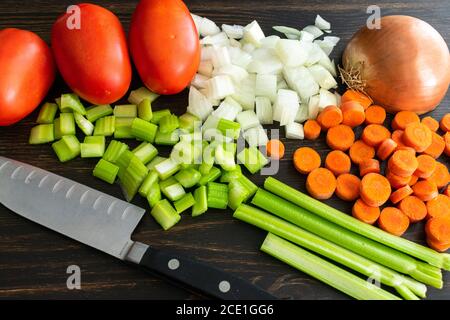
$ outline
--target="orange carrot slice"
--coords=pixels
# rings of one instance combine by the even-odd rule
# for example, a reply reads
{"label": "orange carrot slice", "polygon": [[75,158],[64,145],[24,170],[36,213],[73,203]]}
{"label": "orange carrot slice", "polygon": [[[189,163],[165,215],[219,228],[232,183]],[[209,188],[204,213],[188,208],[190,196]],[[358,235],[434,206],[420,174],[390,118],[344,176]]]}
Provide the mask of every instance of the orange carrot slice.
{"label": "orange carrot slice", "polygon": [[427,215],[427,208],[424,202],[418,198],[414,196],[409,196],[405,198],[399,203],[398,207],[409,219],[411,223],[415,223],[424,220]]}
{"label": "orange carrot slice", "polygon": [[412,186],[417,183],[419,178],[416,175],[412,175],[410,178],[409,182],[408,183],[409,186]]}
{"label": "orange carrot slice", "polygon": [[381,160],[383,161],[390,157],[392,153],[396,150],[397,146],[397,144],[393,139],[389,138],[385,140],[379,145],[379,146],[377,150],[377,157]]}
{"label": "orange carrot slice", "polygon": [[411,179],[411,177],[404,177],[396,175],[393,173],[387,168],[386,171],[386,177],[390,183],[392,187],[392,188],[397,189],[405,186],[408,185]]}
{"label": "orange carrot slice", "polygon": [[354,142],[354,143],[350,148],[349,153],[350,157],[353,162],[354,163],[359,165],[359,164],[365,160],[371,159],[373,158],[375,154],[375,149],[372,147],[365,144],[362,140],[358,140]]}
{"label": "orange carrot slice", "polygon": [[333,173],[329,170],[325,168],[317,168],[310,172],[307,178],[306,183],[306,188],[310,195],[316,199],[323,200],[331,198],[336,188],[336,179]]}
{"label": "orange carrot slice", "polygon": [[363,123],[365,119],[365,115],[364,108],[359,102],[355,101],[349,101],[344,103],[343,103],[340,108],[342,112],[343,116],[343,119],[342,124],[346,125],[353,128],[358,126],[362,124]]}
{"label": "orange carrot slice", "polygon": [[343,117],[343,115],[341,109],[336,106],[326,106],[320,113],[317,118],[317,122],[321,125],[322,129],[327,130],[330,128],[334,127],[342,123]]}
{"label": "orange carrot slice", "polygon": [[447,186],[444,191],[443,194],[444,194],[449,197],[450,197],[450,185],[447,185]]}
{"label": "orange carrot slice", "polygon": [[449,132],[450,130],[450,113],[446,113],[448,114],[444,115],[440,122],[440,129],[445,132]]}
{"label": "orange carrot slice", "polygon": [[409,225],[409,218],[400,210],[394,207],[385,207],[381,212],[380,216],[378,220],[378,224],[381,229],[385,230],[385,231],[394,235],[399,236],[403,235],[406,230],[408,229]]}
{"label": "orange carrot slice", "polygon": [[329,129],[327,133],[326,140],[328,146],[334,150],[338,150],[345,151],[349,149],[353,144],[355,139],[355,135],[353,131],[349,126],[343,125],[339,125]]}
{"label": "orange carrot slice", "polygon": [[325,160],[325,167],[331,171],[337,176],[346,173],[350,172],[351,166],[351,161],[348,155],[343,152],[339,150],[335,150],[328,153],[328,154]]}
{"label": "orange carrot slice", "polygon": [[382,125],[384,122],[386,118],[386,112],[384,108],[380,106],[376,105],[372,105],[365,110],[365,124],[369,125],[370,124],[377,124]]}
{"label": "orange carrot slice", "polygon": [[316,120],[310,119],[306,121],[304,125],[304,134],[305,138],[309,140],[313,140],[317,139],[320,135],[321,131],[321,127],[319,123]]}
{"label": "orange carrot slice", "polygon": [[432,132],[432,142],[429,147],[425,150],[422,152],[431,156],[436,159],[440,157],[444,151],[446,147],[446,144],[443,138],[435,132]]}
{"label": "orange carrot slice", "polygon": [[439,195],[437,186],[434,182],[427,180],[423,180],[418,182],[412,187],[415,197],[416,196],[423,201],[429,201],[435,198]]}
{"label": "orange carrot slice", "polygon": [[440,194],[435,198],[431,200],[426,203],[428,214],[428,218],[432,218],[448,216],[446,217],[450,218],[450,198],[444,194]]}
{"label": "orange carrot slice", "polygon": [[369,173],[362,178],[361,183],[361,187],[360,194],[361,198],[367,205],[377,207],[381,206],[388,200],[391,193],[391,187],[389,182],[386,178],[379,174],[375,173]]}
{"label": "orange carrot slice", "polygon": [[352,216],[359,220],[364,222],[368,224],[374,224],[378,219],[380,215],[380,211],[379,207],[372,207],[367,205],[362,199],[358,199],[355,203],[352,209]]}
{"label": "orange carrot slice", "polygon": [[432,143],[432,131],[426,126],[420,123],[412,123],[407,125],[407,126],[402,137],[403,143],[407,146],[414,148],[418,152],[424,152]]}
{"label": "orange carrot slice", "polygon": [[271,159],[278,160],[283,158],[285,153],[285,147],[283,143],[280,140],[276,139],[272,139],[267,142],[266,149],[267,154]]}
{"label": "orange carrot slice", "polygon": [[359,168],[359,172],[361,177],[363,177],[368,174],[371,173],[380,173],[380,164],[378,160],[376,159],[367,159],[360,163]]}
{"label": "orange carrot slice", "polygon": [[396,175],[404,177],[410,177],[416,170],[418,166],[418,162],[414,154],[407,150],[399,150],[394,152],[390,159],[389,158],[388,165],[389,171]]}
{"label": "orange carrot slice", "polygon": [[396,204],[403,200],[405,198],[411,195],[412,195],[413,191],[411,187],[408,185],[407,185],[400,188],[391,194],[390,199],[390,201],[394,204]]}
{"label": "orange carrot slice", "polygon": [[420,123],[420,119],[418,115],[416,113],[409,111],[399,111],[395,116],[391,124],[393,130],[405,130],[407,126],[408,125],[412,123]]}
{"label": "orange carrot slice", "polygon": [[444,151],[446,155],[450,157],[450,132],[446,132],[448,133],[445,133],[444,137],[445,147]]}
{"label": "orange carrot slice", "polygon": [[338,176],[336,182],[336,195],[341,199],[345,201],[354,201],[359,197],[361,180],[357,176],[347,173],[345,173]]}
{"label": "orange carrot slice", "polygon": [[425,230],[428,238],[436,242],[443,243],[447,244],[450,243],[450,216],[442,216],[440,217],[435,217],[428,220],[425,226]]}
{"label": "orange carrot slice", "polygon": [[428,117],[424,117],[421,121],[421,123],[427,126],[431,131],[436,132],[439,128],[439,122],[430,116],[426,116]]}
{"label": "orange carrot slice", "polygon": [[439,162],[436,162],[436,167],[433,173],[427,180],[434,182],[439,189],[445,187],[450,181],[450,175],[447,167],[443,164]]}
{"label": "orange carrot slice", "polygon": [[391,137],[391,135],[388,129],[381,125],[374,124],[370,124],[364,128],[361,138],[366,144],[373,147],[377,147],[385,140]]}
{"label": "orange carrot slice", "polygon": [[295,151],[293,158],[294,165],[297,170],[298,171],[303,174],[307,174],[315,169],[320,167],[321,163],[321,159],[319,154],[313,149],[308,147],[301,147]]}
{"label": "orange carrot slice", "polygon": [[432,239],[428,238],[426,240],[429,247],[438,252],[443,252],[447,251],[450,247],[450,243],[447,244],[434,241]]}
{"label": "orange carrot slice", "polygon": [[342,95],[341,100],[341,105],[349,101],[355,101],[359,103],[363,106],[364,109],[367,109],[373,102],[371,98],[360,92],[353,90],[349,89]]}
{"label": "orange carrot slice", "polygon": [[433,173],[436,167],[436,160],[432,157],[428,155],[422,154],[424,155],[419,155],[417,158],[418,163],[418,167],[414,173],[416,177],[425,179],[430,177]]}
{"label": "orange carrot slice", "polygon": [[391,138],[396,142],[398,146],[397,149],[398,151],[398,148],[404,146],[404,144],[402,140],[402,138],[404,131],[402,130],[395,130],[392,134]]}

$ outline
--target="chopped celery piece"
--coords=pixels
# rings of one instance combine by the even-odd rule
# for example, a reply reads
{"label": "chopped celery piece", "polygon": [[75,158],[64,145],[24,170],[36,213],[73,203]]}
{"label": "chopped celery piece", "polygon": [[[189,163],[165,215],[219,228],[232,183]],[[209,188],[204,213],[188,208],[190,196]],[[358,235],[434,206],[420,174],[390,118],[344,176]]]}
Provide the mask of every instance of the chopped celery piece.
{"label": "chopped celery piece", "polygon": [[54,125],[52,124],[41,124],[32,128],[31,131],[29,139],[29,144],[43,144],[47,143],[52,142],[55,140],[54,133]]}
{"label": "chopped celery piece", "polygon": [[223,170],[228,171],[232,171],[237,168],[236,167],[235,158],[234,160],[234,155],[232,152],[228,152],[224,150],[223,144],[220,144],[216,147],[215,152],[215,162],[222,167]]}
{"label": "chopped celery piece", "polygon": [[150,100],[146,98],[147,99],[143,99],[138,105],[138,117],[145,121],[150,122],[153,116],[152,108]]}
{"label": "chopped celery piece", "polygon": [[113,110],[111,106],[109,105],[96,105],[98,106],[93,106],[87,109],[86,112],[86,116],[87,120],[93,123],[99,119],[113,114]]}
{"label": "chopped celery piece", "polygon": [[157,172],[152,170],[152,171],[149,172],[147,176],[144,180],[142,184],[139,189],[139,194],[143,197],[147,197],[150,190],[153,185],[159,181],[159,178]]}
{"label": "chopped celery piece", "polygon": [[128,202],[131,202],[148,173],[148,169],[137,157],[133,155],[126,170],[125,171],[122,177],[118,176],[120,180],[122,189],[124,193],[125,197]]}
{"label": "chopped celery piece", "polygon": [[321,258],[312,254],[305,250],[275,235],[269,233],[261,247],[261,250],[274,257],[303,272],[304,272],[317,279],[356,299],[363,300],[399,300],[398,297],[363,279],[345,270],[340,268]]}
{"label": "chopped celery piece", "polygon": [[59,98],[55,98],[55,101],[60,111],[61,111],[61,97],[57,97]]}
{"label": "chopped celery piece", "polygon": [[179,126],[179,121],[177,116],[175,115],[166,115],[160,119],[159,125],[159,129],[163,134],[172,132],[178,128]]}
{"label": "chopped celery piece", "polygon": [[137,106],[133,104],[129,104],[131,105],[116,105],[113,112],[114,116],[118,118],[136,118],[137,116]]}
{"label": "chopped celery piece", "polygon": [[176,162],[182,164],[192,164],[201,158],[201,154],[202,152],[201,147],[197,144],[192,144],[188,142],[180,142],[174,146],[171,153],[170,158]]}
{"label": "chopped celery piece", "polygon": [[213,168],[214,162],[214,161],[212,162],[202,162],[199,167],[199,170],[198,170],[201,174],[203,176],[208,175],[212,168]]}
{"label": "chopped celery piece", "polygon": [[168,199],[163,199],[156,203],[151,212],[151,214],[155,219],[162,227],[165,231],[171,228],[177,223],[178,223],[181,217],[175,210],[167,200]]}
{"label": "chopped celery piece", "polygon": [[149,189],[147,196],[147,200],[151,208],[153,208],[156,204],[156,203],[160,201],[162,197],[161,194],[160,187],[158,183],[154,183]]}
{"label": "chopped celery piece", "polygon": [[214,182],[209,182],[207,185],[207,197],[208,207],[211,208],[221,209],[225,209],[227,208],[228,200],[228,187],[226,184],[222,184]]}
{"label": "chopped celery piece", "polygon": [[84,116],[77,112],[74,113],[74,118],[77,125],[82,131],[86,136],[91,136],[93,133],[94,129],[94,125],[84,117]]}
{"label": "chopped celery piece", "polygon": [[166,116],[169,115],[171,115],[171,113],[169,109],[162,109],[164,110],[153,111],[153,117],[152,115],[151,123],[155,124],[159,124],[161,119]]}
{"label": "chopped celery piece", "polygon": [[180,136],[180,141],[184,142],[188,142],[192,143],[203,140],[203,137],[201,131],[195,131],[197,132],[189,133],[182,133]]}
{"label": "chopped celery piece", "polygon": [[171,177],[159,183],[161,190],[161,191],[168,199],[172,201],[176,201],[180,199],[184,196],[186,192],[182,186],[174,177]]}
{"label": "chopped celery piece", "polygon": [[61,112],[77,112],[84,116],[85,114],[86,116],[86,111],[78,96],[75,94],[62,94],[61,99]]}
{"label": "chopped celery piece", "polygon": [[128,101],[132,104],[139,105],[144,99],[148,99],[150,103],[151,103],[159,97],[159,95],[151,91],[144,87],[142,87],[136,90],[132,91],[131,92]]}
{"label": "chopped celery piece", "polygon": [[81,153],[81,157],[84,158],[90,158],[103,157],[103,156],[105,152],[105,140],[106,140],[104,136],[86,136],[84,141],[85,142],[80,144]]}
{"label": "chopped celery piece", "polygon": [[192,133],[197,129],[201,127],[201,120],[197,117],[189,113],[185,113],[179,117],[179,127],[183,132]]}
{"label": "chopped celery piece", "polygon": [[220,182],[223,183],[229,183],[233,180],[241,177],[242,175],[242,170],[240,165],[236,165],[235,169],[231,171],[224,171],[221,176],[220,178]]}
{"label": "chopped celery piece", "polygon": [[125,144],[116,140],[112,140],[109,145],[103,156],[103,159],[112,163],[115,163],[124,151],[128,150],[130,148]]}
{"label": "chopped celery piece", "polygon": [[230,137],[234,139],[235,140],[239,138],[240,132],[240,124],[236,122],[221,118],[219,122],[217,128],[224,136]]}
{"label": "chopped celery piece", "polygon": [[115,181],[119,170],[119,167],[105,160],[101,159],[100,160],[95,167],[93,172],[93,176],[98,178],[112,185]]}
{"label": "chopped celery piece", "polygon": [[151,162],[147,164],[147,168],[150,170],[154,170],[154,167],[158,164],[166,160],[168,158],[157,156],[151,161],[149,161]]}
{"label": "chopped celery piece", "polygon": [[206,186],[199,186],[194,192],[194,197],[195,203],[193,207],[192,208],[192,216],[195,217],[200,215],[206,212],[208,208],[207,197],[207,190]]}
{"label": "chopped celery piece", "polygon": [[237,157],[241,163],[243,163],[250,173],[254,174],[259,171],[269,162],[267,158],[255,147],[250,147],[252,148],[246,148],[240,152],[237,156]]}
{"label": "chopped celery piece", "polygon": [[142,142],[140,145],[133,150],[132,151],[135,155],[139,159],[145,164],[149,163],[152,160],[158,155],[158,150],[150,143],[146,142]]}
{"label": "chopped celery piece", "polygon": [[251,197],[251,191],[242,183],[238,180],[233,180],[228,184],[229,190],[228,201],[228,205],[231,209],[236,210],[240,205]]}
{"label": "chopped celery piece", "polygon": [[123,151],[114,163],[115,164],[119,167],[119,171],[118,175],[119,179],[122,179],[125,173],[125,172],[129,165],[131,161],[131,159],[135,157],[135,156],[132,152],[127,149]]}
{"label": "chopped celery piece", "polygon": [[194,206],[195,202],[195,200],[192,194],[193,193],[187,193],[180,199],[175,202],[174,201],[174,206],[178,214],[179,214]]}
{"label": "chopped celery piece", "polygon": [[59,139],[64,136],[69,135],[75,135],[76,133],[75,123],[74,116],[72,113],[61,113],[59,118],[55,119],[54,127],[55,133],[55,139]]}
{"label": "chopped celery piece", "polygon": [[244,185],[250,191],[250,195],[249,198],[253,196],[257,191],[258,190],[258,186],[256,185],[244,175],[241,175],[237,180]]}
{"label": "chopped celery piece", "polygon": [[132,123],[131,129],[134,136],[139,139],[152,143],[154,142],[155,137],[158,127],[154,124],[145,121],[139,118],[135,118]]}
{"label": "chopped celery piece", "polygon": [[198,183],[199,186],[202,186],[207,184],[216,180],[220,177],[221,173],[221,170],[218,168],[213,166],[208,173],[208,174],[202,176],[199,182]]}
{"label": "chopped celery piece", "polygon": [[173,160],[169,158],[154,166],[154,168],[158,174],[161,180],[164,180],[168,178],[177,172],[180,168],[179,164],[173,161]]}
{"label": "chopped celery piece", "polygon": [[155,144],[159,145],[163,145],[172,146],[178,143],[180,139],[178,130],[175,130],[171,132],[167,133],[162,133],[158,128],[155,138]]}
{"label": "chopped celery piece", "polygon": [[104,136],[111,136],[114,134],[115,128],[115,116],[107,116],[97,120],[95,124],[94,134],[95,136],[99,135]]}
{"label": "chopped celery piece", "polygon": [[450,270],[450,255],[437,253],[437,252],[428,248],[403,238],[391,235],[375,227],[363,223],[344,213],[308,196],[273,178],[267,178],[263,186],[271,192],[313,213],[346,229],[395,249],[427,262],[437,267]]}
{"label": "chopped celery piece", "polygon": [[63,136],[60,140],[52,144],[52,147],[58,158],[60,162],[66,162],[71,160],[75,158],[80,155],[80,144],[77,138],[73,135]]}
{"label": "chopped celery piece", "polygon": [[194,186],[198,183],[201,178],[201,173],[193,168],[185,168],[187,169],[183,169],[180,171],[174,176],[177,181],[185,188],[190,188]]}
{"label": "chopped celery piece", "polygon": [[115,125],[114,138],[117,139],[131,139],[135,138],[132,132],[131,127],[134,118],[117,118],[116,116],[115,121]]}
{"label": "chopped celery piece", "polygon": [[50,103],[46,102],[41,108],[36,122],[39,124],[53,124],[56,114],[58,110],[58,105],[54,103]]}

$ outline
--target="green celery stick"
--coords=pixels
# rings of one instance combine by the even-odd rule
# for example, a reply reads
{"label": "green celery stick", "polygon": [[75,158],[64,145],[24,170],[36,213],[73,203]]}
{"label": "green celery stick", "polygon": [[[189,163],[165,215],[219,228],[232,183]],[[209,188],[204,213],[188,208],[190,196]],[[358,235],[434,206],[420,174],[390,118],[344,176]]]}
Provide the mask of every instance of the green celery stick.
{"label": "green celery stick", "polygon": [[261,170],[269,161],[256,147],[252,147],[250,148],[246,148],[240,152],[237,156],[238,160],[245,166],[250,173],[254,174]]}
{"label": "green celery stick", "polygon": [[84,116],[77,112],[74,113],[74,118],[77,125],[82,131],[86,136],[91,136],[93,133],[94,129],[94,125],[84,117]]}
{"label": "green celery stick", "polygon": [[171,132],[167,133],[162,133],[158,128],[155,138],[155,144],[160,145],[172,146],[178,143],[180,139],[178,130],[175,130]]}
{"label": "green celery stick", "polygon": [[119,167],[109,162],[102,159],[99,160],[101,161],[99,161],[94,169],[93,173],[94,177],[96,177],[112,185],[115,181],[119,170]]}
{"label": "green celery stick", "polygon": [[207,175],[202,175],[202,176],[199,182],[198,183],[199,186],[202,186],[207,184],[216,180],[220,177],[221,173],[221,170],[218,168],[213,166]]}
{"label": "green celery stick", "polygon": [[206,212],[208,208],[207,199],[207,190],[206,186],[199,186],[194,192],[195,205],[192,208],[192,216],[195,217],[200,215]]}
{"label": "green celery stick", "polygon": [[220,119],[217,128],[223,135],[227,137],[231,137],[232,139],[236,140],[239,138],[240,132],[240,124],[236,122],[225,119]]}
{"label": "green celery stick", "polygon": [[236,163],[234,158],[234,154],[232,152],[228,152],[224,150],[223,144],[218,144],[215,150],[215,163],[221,166],[223,170],[228,171],[232,171],[236,169]]}
{"label": "green celery stick", "polygon": [[39,124],[53,124],[56,114],[58,110],[58,105],[54,103],[50,103],[46,102],[41,108],[36,122]]}
{"label": "green celery stick", "polygon": [[61,112],[75,112],[79,113],[84,116],[85,114],[86,116],[86,111],[78,96],[75,94],[62,94],[60,104],[61,102]]}
{"label": "green celery stick", "polygon": [[200,119],[197,117],[189,113],[185,113],[179,117],[179,129],[186,133],[192,133],[194,132],[201,127],[202,123]]}
{"label": "green celery stick", "polygon": [[117,139],[135,139],[135,138],[132,132],[131,126],[134,119],[135,118],[117,118],[116,116],[115,121],[115,125],[114,138]]}
{"label": "green celery stick", "polygon": [[58,158],[60,162],[66,162],[71,160],[75,158],[80,155],[81,150],[80,149],[80,144],[78,140],[75,136],[68,135],[62,137],[59,141],[52,143],[52,147]]}
{"label": "green celery stick", "polygon": [[52,124],[41,124],[32,128],[31,131],[29,139],[29,144],[43,144],[47,143],[52,142],[55,140],[54,135],[54,125]]}
{"label": "green celery stick", "polygon": [[232,180],[229,184],[228,206],[232,209],[235,210],[244,202],[248,200],[251,196],[251,190],[247,189],[247,187],[242,183],[238,180]]}
{"label": "green celery stick", "polygon": [[213,182],[209,182],[207,185],[207,195],[208,207],[211,208],[222,209],[226,209],[228,204],[228,187],[226,184],[222,184]]}
{"label": "green celery stick", "polygon": [[181,185],[185,188],[190,188],[196,185],[200,180],[202,175],[201,176],[200,172],[191,167],[189,168],[183,169],[176,174],[174,176],[177,181],[181,183]]}
{"label": "green celery stick", "polygon": [[195,202],[195,200],[192,194],[193,193],[187,193],[180,199],[175,202],[174,201],[174,206],[178,214],[180,214],[190,208],[194,206]]}
{"label": "green celery stick", "polygon": [[59,139],[64,136],[69,135],[75,135],[76,133],[75,123],[74,116],[72,113],[61,113],[59,118],[55,119],[54,125],[55,135],[55,139]]}
{"label": "green celery stick", "polygon": [[149,161],[151,162],[147,164],[147,168],[150,170],[154,170],[154,167],[158,164],[166,160],[167,160],[167,158],[159,156],[157,156],[151,161]]}
{"label": "green celery stick", "polygon": [[114,134],[115,128],[115,116],[107,116],[97,120],[95,124],[94,135],[97,136],[99,135],[104,136],[111,136]]}
{"label": "green celery stick", "polygon": [[139,105],[144,99],[148,99],[150,103],[151,103],[159,97],[159,95],[151,91],[144,87],[142,87],[136,90],[132,91],[131,91],[130,95],[128,99],[129,103],[136,105]]}
{"label": "green celery stick", "polygon": [[148,192],[147,199],[148,202],[151,208],[152,208],[162,199],[161,194],[160,187],[158,183],[154,183],[150,188]]}
{"label": "green celery stick", "polygon": [[155,137],[158,127],[154,124],[145,121],[139,118],[135,118],[132,123],[131,129],[134,136],[139,139],[152,143],[154,142]]}
{"label": "green celery stick", "polygon": [[152,160],[158,155],[158,150],[150,143],[146,142],[142,142],[140,145],[133,150],[131,151],[145,164],[149,163]]}
{"label": "green celery stick", "polygon": [[184,189],[181,184],[172,177],[169,178],[159,183],[160,185],[161,191],[168,199],[172,201],[176,201],[182,198],[185,194],[186,193]]}
{"label": "green celery stick", "polygon": [[84,141],[85,142],[80,144],[81,156],[83,158],[92,158],[103,157],[103,156],[105,152],[105,140],[106,140],[104,136],[86,136]]}
{"label": "green celery stick", "polygon": [[143,99],[138,105],[138,117],[145,121],[150,122],[153,116],[152,108],[150,99],[145,98],[147,99]]}
{"label": "green celery stick", "polygon": [[109,145],[103,156],[103,159],[112,163],[115,163],[120,156],[124,151],[128,150],[128,146],[127,145],[123,143],[118,141],[112,140]]}
{"label": "green celery stick", "polygon": [[156,203],[151,212],[151,214],[155,219],[162,227],[165,231],[171,228],[180,221],[181,217],[170,204],[166,199],[165,199]]}
{"label": "green celery stick", "polygon": [[169,158],[154,166],[154,168],[158,174],[161,180],[164,180],[170,177],[174,174],[180,170],[180,165],[172,160],[172,159]]}
{"label": "green celery stick", "polygon": [[[119,167],[119,178],[123,192],[127,201],[131,202],[135,195],[137,194],[138,190],[146,177],[148,173],[147,167],[135,156],[130,152],[132,155],[127,168],[123,172],[121,175],[121,168],[119,163],[117,164]],[[127,151],[123,152],[126,153]]]}
{"label": "green celery stick", "polygon": [[172,132],[178,128],[179,126],[179,121],[177,116],[175,115],[167,115],[163,117],[162,117],[159,122],[159,131],[164,134]]}
{"label": "green celery stick", "polygon": [[160,121],[164,116],[171,115],[171,113],[169,109],[162,109],[164,110],[153,111],[153,113],[151,121],[154,124],[158,125]]}
{"label": "green celery stick", "polygon": [[87,120],[93,123],[99,119],[113,114],[113,110],[111,106],[109,105],[96,105],[98,106],[93,106],[87,109],[86,112],[86,116]]}
{"label": "green celery stick", "polygon": [[152,170],[153,171],[150,171],[140,187],[138,193],[143,197],[147,197],[153,185],[153,184],[158,183],[159,179],[158,175],[156,171]]}
{"label": "green celery stick", "polygon": [[116,105],[113,112],[114,116],[118,118],[136,118],[137,116],[137,106],[133,104],[129,104],[131,105]]}
{"label": "green celery stick", "polygon": [[220,182],[223,183],[229,183],[233,180],[238,178],[242,176],[242,170],[240,165],[236,165],[235,169],[231,171],[223,171],[223,172],[220,178]]}

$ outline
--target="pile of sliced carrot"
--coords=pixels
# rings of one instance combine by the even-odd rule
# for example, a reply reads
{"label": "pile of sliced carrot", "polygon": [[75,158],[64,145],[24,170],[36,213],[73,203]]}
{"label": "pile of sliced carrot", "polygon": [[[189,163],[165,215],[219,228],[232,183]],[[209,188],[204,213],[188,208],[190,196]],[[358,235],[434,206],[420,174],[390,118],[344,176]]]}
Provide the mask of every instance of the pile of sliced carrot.
{"label": "pile of sliced carrot", "polygon": [[[354,217],[368,224],[376,224],[387,232],[400,236],[408,229],[409,225],[426,219],[426,230],[427,242],[431,248],[442,252],[450,249],[450,176],[447,166],[436,160],[443,155],[450,156],[450,113],[445,115],[440,121],[428,116],[421,119],[415,112],[403,111],[397,113],[391,123],[392,133],[384,125],[386,118],[385,108],[373,104],[371,99],[356,91],[348,90],[342,97],[340,107],[328,106],[321,112],[316,120],[307,120],[304,129],[306,138],[312,140],[317,139],[322,131],[326,131],[326,142],[332,150],[326,157],[322,168],[320,155],[313,149],[306,147],[298,149],[294,155],[294,165],[299,172],[308,175],[306,186],[310,195],[317,199],[329,199],[334,194],[342,200],[354,202],[352,213]],[[354,127],[363,126],[361,137],[355,137]],[[352,173],[352,163],[359,167],[359,177]]]}

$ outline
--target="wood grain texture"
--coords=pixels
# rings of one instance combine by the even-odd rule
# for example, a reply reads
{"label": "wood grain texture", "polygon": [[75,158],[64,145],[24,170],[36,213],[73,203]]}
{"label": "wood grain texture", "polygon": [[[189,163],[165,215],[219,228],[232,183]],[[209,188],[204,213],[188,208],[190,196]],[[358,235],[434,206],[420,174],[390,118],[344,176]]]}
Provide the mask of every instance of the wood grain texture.
{"label": "wood grain texture", "polygon": [[[197,299],[200,297],[184,291],[128,265],[23,219],[0,205],[0,298],[47,299]],[[348,299],[345,295],[265,255],[258,250],[266,233],[233,219],[231,210],[221,211],[210,210],[207,214],[195,219],[185,215],[180,223],[168,232],[163,232],[150,215],[146,215],[135,232],[134,239],[150,244],[158,248],[167,248],[186,254],[249,280],[283,299]],[[331,21],[334,34],[343,38],[332,56],[339,61],[343,48],[356,30],[365,23],[367,2],[356,0],[336,1],[332,2],[323,0],[315,1],[295,0],[283,1],[192,0],[186,2],[192,12],[209,17],[218,23],[245,24],[256,18],[267,33],[271,33],[271,25],[303,26],[313,23],[316,13]],[[0,155],[23,161],[64,176],[115,196],[122,197],[118,186],[108,186],[92,177],[91,173],[96,161],[79,159],[63,165],[55,159],[50,146],[29,146],[27,142],[30,129],[36,116],[36,112],[14,127],[0,128]],[[24,28],[34,31],[48,41],[52,22],[74,1],[62,0],[21,1],[3,0],[0,4],[0,28],[13,27]],[[447,0],[415,1],[384,1],[376,1],[384,14],[406,14],[421,18],[432,24],[443,36],[448,44],[450,39],[450,7]],[[278,178],[292,186],[304,191],[305,178],[296,173],[291,163],[292,155],[298,146],[313,146],[324,157],[328,150],[322,136],[317,142],[297,141],[286,141],[286,158],[281,163]],[[108,8],[118,15],[127,30],[137,1],[111,1],[94,1]],[[156,108],[169,107],[179,114],[185,111],[188,96],[184,93],[176,96],[160,98],[156,104]],[[80,266],[82,271],[82,290],[71,291],[66,288],[66,267],[74,264]],[[445,288],[441,290],[429,289],[429,299],[450,299],[450,273],[445,273]],[[423,243],[423,225],[419,224],[411,227],[405,237]],[[50,100],[68,90],[59,78],[48,96]],[[430,115],[439,118],[449,111],[450,96],[448,94],[440,107]],[[334,198],[326,202],[340,209],[350,213],[350,205]],[[260,185],[265,177],[255,176],[251,178]],[[141,84],[134,76],[133,89]],[[137,199],[134,204],[146,206],[143,200]],[[441,160],[449,165],[448,158]]]}

